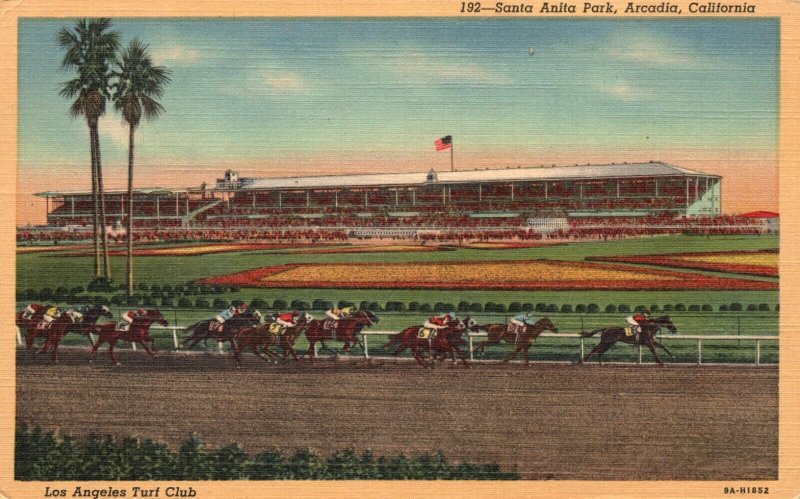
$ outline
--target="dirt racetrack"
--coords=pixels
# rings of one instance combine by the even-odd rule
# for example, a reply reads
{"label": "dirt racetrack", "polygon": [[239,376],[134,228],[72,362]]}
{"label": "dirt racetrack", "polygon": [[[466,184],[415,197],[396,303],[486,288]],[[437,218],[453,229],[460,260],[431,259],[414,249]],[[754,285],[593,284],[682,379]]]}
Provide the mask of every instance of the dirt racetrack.
{"label": "dirt racetrack", "polygon": [[93,364],[86,363],[86,352],[65,351],[59,366],[17,352],[17,421],[77,436],[92,432],[122,436],[134,435],[178,445],[195,431],[209,444],[240,443],[250,454],[273,448],[290,454],[298,447],[308,447],[326,455],[343,448],[370,449],[377,455],[416,454],[441,450],[450,461],[497,462],[504,470],[515,470],[525,479],[705,480],[777,478],[778,373],[775,367],[695,367],[531,365],[475,365],[471,368],[423,370],[409,363],[323,362],[273,366],[249,356],[242,369],[234,369],[229,356],[162,354],[152,361],[142,353],[120,352],[121,367],[114,367],[105,356]]}

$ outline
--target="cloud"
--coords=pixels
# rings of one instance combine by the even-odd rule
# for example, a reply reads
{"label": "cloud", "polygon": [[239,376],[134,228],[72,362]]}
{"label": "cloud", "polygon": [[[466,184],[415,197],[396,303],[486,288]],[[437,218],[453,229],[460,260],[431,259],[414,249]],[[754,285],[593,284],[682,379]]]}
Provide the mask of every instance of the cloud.
{"label": "cloud", "polygon": [[[437,81],[441,83],[449,83],[466,82],[492,84],[508,84],[514,81],[506,75],[491,70],[474,63],[459,63],[432,57],[425,53],[417,51],[408,51],[391,58],[391,71],[402,80],[412,82],[426,82]],[[376,68],[387,64],[386,60],[375,61]]]}
{"label": "cloud", "polygon": [[661,38],[646,34],[630,34],[613,36],[610,43],[612,47],[607,50],[607,54],[611,57],[619,60],[636,62],[662,66],[671,66],[694,67],[701,63],[691,52],[691,47],[682,47],[678,44],[671,43]]}
{"label": "cloud", "polygon": [[176,65],[192,65],[198,62],[202,57],[202,53],[197,49],[181,45],[173,45],[173,46],[157,48],[152,51],[153,60],[158,64],[163,65],[169,64]]}
{"label": "cloud", "polygon": [[[109,140],[116,145],[121,147],[127,149],[129,141],[129,126],[121,121],[118,115],[112,115],[101,118],[98,127],[100,134],[102,148],[104,140]],[[136,142],[141,138],[141,126],[136,131]],[[88,127],[87,134],[88,136]]]}
{"label": "cloud", "polygon": [[267,75],[264,80],[268,87],[277,93],[287,94],[292,93],[298,93],[308,88],[308,85],[298,73],[291,71],[287,72]]}
{"label": "cloud", "polygon": [[645,96],[645,92],[638,88],[630,85],[624,82],[616,82],[618,83],[603,85],[598,85],[594,88],[600,92],[609,95],[624,101],[632,101],[639,100]]}

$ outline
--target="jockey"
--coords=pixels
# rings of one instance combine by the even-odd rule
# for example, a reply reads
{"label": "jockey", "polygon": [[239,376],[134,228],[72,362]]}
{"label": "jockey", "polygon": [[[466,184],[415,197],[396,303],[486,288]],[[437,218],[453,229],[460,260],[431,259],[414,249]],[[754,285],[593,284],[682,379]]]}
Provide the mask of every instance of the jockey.
{"label": "jockey", "polygon": [[448,327],[450,323],[456,320],[456,316],[454,312],[449,313],[438,316],[434,316],[429,319],[424,323],[424,327],[436,330],[440,330]]}
{"label": "jockey", "polygon": [[239,315],[243,314],[247,312],[247,306],[245,303],[241,303],[237,308],[237,315]]}
{"label": "jockey", "polygon": [[296,320],[300,317],[300,312],[296,310],[282,314],[275,316],[275,322],[286,328],[291,328],[296,326]]}
{"label": "jockey", "polygon": [[22,315],[22,320],[30,320],[42,307],[42,305],[35,303],[30,303],[25,309]]}
{"label": "jockey", "polygon": [[534,325],[539,319],[531,312],[527,312],[529,313],[520,314],[512,318],[509,322],[514,325],[518,327],[522,327],[528,325]]}
{"label": "jockey", "polygon": [[341,309],[337,308],[333,308],[325,312],[326,316],[330,319],[337,322],[342,318],[348,317],[352,312],[352,307],[346,307]]}
{"label": "jockey", "polygon": [[650,310],[645,310],[639,313],[636,313],[626,318],[626,322],[634,328],[635,332],[640,333],[642,332],[641,323],[649,320],[650,314]]}
{"label": "jockey", "polygon": [[141,308],[137,310],[131,310],[123,314],[121,318],[116,327],[117,331],[128,331],[130,327],[136,318],[146,315],[146,311]]}
{"label": "jockey", "polygon": [[45,327],[49,327],[56,318],[62,314],[62,310],[60,308],[53,306],[48,306],[43,317],[45,323]]}
{"label": "jockey", "polygon": [[222,311],[217,315],[213,318],[216,322],[216,329],[222,332],[224,322],[238,315],[240,309],[232,305],[227,309]]}

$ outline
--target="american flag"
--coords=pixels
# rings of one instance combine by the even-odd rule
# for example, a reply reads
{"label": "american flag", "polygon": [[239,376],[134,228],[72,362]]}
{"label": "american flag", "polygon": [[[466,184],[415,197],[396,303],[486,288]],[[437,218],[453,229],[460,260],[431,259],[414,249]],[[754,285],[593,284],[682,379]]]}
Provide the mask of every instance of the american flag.
{"label": "american flag", "polygon": [[434,142],[436,151],[446,150],[452,148],[452,136],[448,135],[438,139]]}

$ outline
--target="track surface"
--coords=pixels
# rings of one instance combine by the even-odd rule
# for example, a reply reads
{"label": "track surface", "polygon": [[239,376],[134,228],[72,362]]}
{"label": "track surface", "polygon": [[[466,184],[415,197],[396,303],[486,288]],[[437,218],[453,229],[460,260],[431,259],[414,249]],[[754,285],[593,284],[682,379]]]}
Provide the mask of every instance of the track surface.
{"label": "track surface", "polygon": [[377,455],[416,454],[441,450],[451,461],[495,462],[527,479],[619,479],[636,480],[677,479],[777,479],[778,372],[773,367],[689,367],[536,365],[532,367],[495,365],[423,370],[411,364],[320,361],[314,368],[307,363],[273,366],[249,356],[242,369],[234,369],[229,356],[162,354],[152,361],[142,353],[118,352],[123,365],[115,368],[105,356],[88,365],[84,352],[66,351],[59,366],[17,352],[17,421],[77,436],[93,433],[154,438],[176,446],[195,432],[212,446],[237,442],[250,454],[273,448],[288,453],[305,446],[327,455],[343,448],[370,449]]}

